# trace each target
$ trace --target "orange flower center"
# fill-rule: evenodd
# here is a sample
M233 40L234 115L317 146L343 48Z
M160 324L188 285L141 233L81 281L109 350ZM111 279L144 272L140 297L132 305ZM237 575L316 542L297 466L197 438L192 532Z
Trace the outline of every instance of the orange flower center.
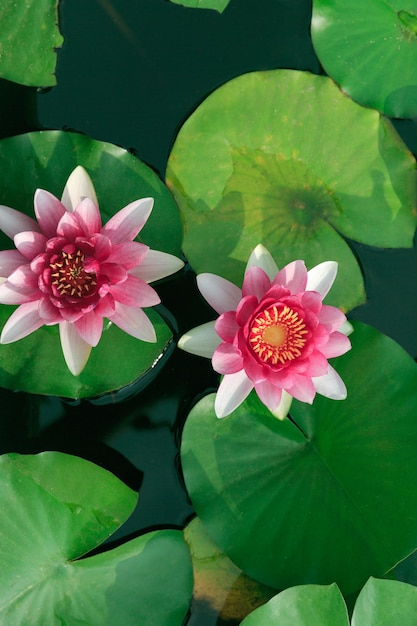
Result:
M286 305L280 309L273 305L260 313L251 324L249 335L250 346L257 357L266 363L274 365L279 363L283 364L300 356L302 349L306 343L308 331L303 319L299 317L298 313Z
M76 250L73 254L62 251L58 260L51 264L53 282L52 283L61 296L68 296L81 298L92 294L96 285L96 277L94 273L87 273L84 268L84 255L80 250Z

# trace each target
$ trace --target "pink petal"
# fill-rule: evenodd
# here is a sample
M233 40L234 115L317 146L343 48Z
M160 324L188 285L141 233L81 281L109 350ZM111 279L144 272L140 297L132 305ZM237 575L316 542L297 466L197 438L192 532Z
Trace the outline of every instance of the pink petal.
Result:
M27 293L26 290L20 289L6 281L0 285L0 303L9 305L20 304L31 302L38 299L40 294L32 292Z
M232 374L243 369L243 360L241 355L233 345L226 343L222 343L216 350L213 355L212 361L213 369L220 374Z
M109 318L110 320L125 332L138 339L149 342L156 342L156 337L154 328L148 317L146 315L141 309L122 304L119 302L115 302L115 311Z
M103 318L99 315L96 314L95 310L86 313L75 322L75 326L81 338L88 344L93 347L94 347L98 344L102 334L103 324Z
M87 237L100 233L102 227L100 211L95 203L90 198L86 198L75 208L74 213L78 218L78 222L84 231L84 235Z
M91 346L81 338L74 324L70 322L64 321L59 324L61 345L65 361L69 370L74 376L78 376L85 367L91 352Z
M41 230L46 237L50 238L56 236L57 227L60 220L66 212L64 205L52 194L47 191L38 188L35 193L34 203L36 216ZM24 229L27 230L34 230L32 229Z
M27 259L17 250L5 250L0 252L0 277L7 277L19 267L27 262Z
M256 266L264 270L268 277L272 281L278 272L278 267L275 262L273 258L269 252L262 244L258 244L251 254L248 261L245 272L252 266Z
M236 309L242 297L242 292L236 285L225 279L216 275L208 273L204 273L197 276L197 284L200 291L203 296L210 305L217 313L221 314L228 311Z
M300 375L294 375L292 378L292 382L291 387L287 388L286 391L295 398L303 402L311 404L313 401L316 391L315 384L313 384L312 379L308 377Z
M258 299L254 296L248 296L242 299L237 308L236 313L236 320L238 325L244 326L248 320L252 315L255 311L259 304Z
M308 276L306 290L311 291L316 291L321 294L322 298L325 297L333 284L337 274L338 266L337 262L327 261L319 264L308 271Z
M96 206L98 206L95 190L91 179L85 169L81 166L77 166L70 175L65 186L62 196L61 202L69 212L75 211L74 210L86 197L93 201Z
M140 308L153 306L160 303L160 299L155 290L142 280L128 274L127 278L124 282L110 286L110 292L116 301L126 305Z
M28 294L38 293L38 277L33 273L29 264L25 264L20 266L13 272L9 275L8 279L8 283L14 287Z
M77 237L83 237L84 233L83 229L80 224L76 213L65 212L58 224L56 230L56 234L61 237L65 238L65 240L73 242Z
M39 232L40 230L39 226L35 220L20 212L6 206L0 206L0 229L9 237L13 239L16 234L23 231L34 231Z
M222 418L233 412L245 399L253 388L254 384L246 375L245 370L240 371L232 374L225 375L221 382L215 398L215 412L218 418Z
M99 300L95 308L95 313L100 316L109 318L109 317L115 310L115 304L114 299L111 294L107 294Z
M329 364L329 369L327 374L317 378L313 378L313 383L317 393L334 400L342 400L347 397L347 393L345 385L338 373Z
M149 247L135 241L129 241L119 244L113 245L109 256L107 259L107 263L113 263L118 265L122 265L127 269L135 268L140 263L142 264L149 250ZM140 278L142 277L137 273L129 272Z
M271 286L271 281L265 272L259 267L254 266L249 268L245 274L242 289L242 296L244 297L254 295L258 301L262 299L265 294Z
M123 266L117 265L113 263L102 263L100 266L100 276L106 276L110 284L114 285L120 283L122 283L127 280L128 276L127 270ZM95 261L92 259L91 268L89 263L85 262L84 265L86 271L95 273Z
M177 344L180 349L195 355L207 358L212 358L214 352L221 342L221 341L214 328L214 322L207 322L185 333L180 339Z
M274 284L281 284L290 290L291 294L296 294L305 291L307 283L307 270L304 261L298 260L292 262L287 265L279 272L274 280Z
M170 254L154 250L150 250L146 256L137 267L130 272L146 282L153 282L175 273L181 269L185 264L178 258Z
M38 309L39 307L39 301L34 301L27 303L25 303L18 307L10 317L6 323L3 329L0 340L1 344L7 344L22 339L44 325L44 321L40 318Z
M351 349L351 344L349 339L342 333L335 331L329 337L328 341L325 345L320 347L320 350L326 358L330 358L339 356L345 353Z
M40 317L44 320L44 325L50 325L62 322L62 317L60 313L60 309L56 307L50 302L49 298L42 298L39 302L39 313Z
M236 314L231 311L221 314L215 322L215 331L223 341L233 342L235 335L239 328L236 319Z
M329 332L332 332L339 329L343 325L346 320L346 316L338 308L331 306L327 305L323 305L318 315L318 318L321 324L323 324Z
M280 405L282 394L282 389L271 384L268 380L265 380L255 384L255 390L262 403L272 412L275 413Z
M97 234L92 236L89 240L94 247L94 257L97 261L102 262L108 259L110 255L112 250L112 246L110 241L107 237Z
M108 236L113 244L117 244L126 241L132 241L138 234L146 222L153 208L153 198L144 198L131 203L122 209L117 213L107 222L102 230L102 234Z
M22 254L28 259L32 260L36 256L44 252L47 239L43 234L33 231L23 231L15 235L14 240L15 245L18 250Z

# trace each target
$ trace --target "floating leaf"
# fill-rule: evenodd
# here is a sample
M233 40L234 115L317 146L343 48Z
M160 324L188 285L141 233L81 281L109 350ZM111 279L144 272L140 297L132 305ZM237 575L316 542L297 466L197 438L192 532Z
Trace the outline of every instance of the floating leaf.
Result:
M95 186L104 222L130 202L141 197L155 197L155 206L147 223L140 234L140 239L152 248L179 256L181 247L181 225L177 208L168 190L153 171L128 152L113 145L92 140L82 135L56 131L46 131L18 136L0 141L0 203L33 216L33 196L36 188L44 188L60 197L69 174L79 164L83 165L91 176ZM162 356L168 354L167 348L172 340L172 332L156 311L145 309L155 327L157 343L142 342L122 332L113 325L105 331L99 344L93 351L85 369L79 377L72 376L64 363L57 326L43 327L20 341L0 347L0 385L7 388L51 395L58 395L75 398L94 396L124 387L149 373ZM2 328L14 309L10 306L0 305L0 327ZM9 238L0 232L0 249L9 249L15 247Z
M303 585L287 589L277 595L264 605L253 612L242 622L242 626L291 626L349 626L347 609L342 596L336 584L327 586L313 585Z
M186 7L194 8L211 9L217 10L218 12L222 13L229 3L229 0L171 0L173 3L182 5Z
M242 626L308 626L349 626L347 608L337 585L333 584L329 586L304 585L288 589L275 596L268 603L257 609L241 622ZM352 626L411 626L414 622L412 616L416 616L417 606L417 589L410 585L395 581L370 578L359 594L352 616Z
M372 107L389 116L411 118L417 116L417 6L415 0L368 0L364 2L359 0L314 0L311 31L313 42L317 55L325 70L341 87L352 98L363 105Z
M0 622L12 626L27 624L84 624L99 626L104 624L181 626L188 608L192 590L192 578L190 558L181 533L174 530L156 531L127 542L114 549L84 559L78 559L109 537L131 513L137 501L137 494L104 469L80 458L56 452L46 452L38 455L5 455L0 458L2 513L0 517L0 550L2 566L0 574Z
M328 301L347 310L364 301L364 287L358 263L341 235L370 245L388 247L411 247L416 224L416 180L415 161L387 120L382 120L377 112L361 107L344 96L329 78L291 70L248 73L227 83L210 95L189 118L179 132L169 159L167 178L182 212L185 229L183 250L197 273L208 271L221 275L240 285L247 258L257 243L263 243L281 266L294 259L302 257L310 268L322 261L331 259L339 262L339 277Z
M1 37L0 48L0 76L8 80L30 86L37 86L44 87L56 85L55 71L56 59L56 49L62 46L63 39L58 29L57 0L27 0L23 2L12 0L2 0L0 11Z
M334 401L317 395L312 406L294 401L291 412L292 420L278 421L268 412L254 393L227 418L217 420L214 410L214 395L207 396L196 405L188 416L184 429L181 455L186 485L196 511L216 544L249 576L278 589L305 583L328 584L335 581L345 594L355 591L372 575L382 575L417 548L417 522L413 513L417 506L417 492L414 486L417 480L417 422L414 415L417 398L417 364L395 342L370 327L355 322L351 351L333 362L346 384L349 393L345 401ZM407 467L407 480L403 479Z

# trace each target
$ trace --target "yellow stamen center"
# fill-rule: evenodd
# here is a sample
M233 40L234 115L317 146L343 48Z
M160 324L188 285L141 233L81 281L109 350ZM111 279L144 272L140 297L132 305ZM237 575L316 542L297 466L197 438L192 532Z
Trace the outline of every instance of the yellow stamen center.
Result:
M249 333L249 340L251 348L257 357L264 362L270 364L275 365L279 363L283 364L300 356L303 348L306 343L308 331L304 322L297 312L285 305L281 309L274 305L260 313L252 323Z
M61 296L65 296L81 298L92 294L96 285L95 274L86 272L84 268L84 254L79 250L73 253L61 252L59 259L50 265L52 272L52 283L55 287Z

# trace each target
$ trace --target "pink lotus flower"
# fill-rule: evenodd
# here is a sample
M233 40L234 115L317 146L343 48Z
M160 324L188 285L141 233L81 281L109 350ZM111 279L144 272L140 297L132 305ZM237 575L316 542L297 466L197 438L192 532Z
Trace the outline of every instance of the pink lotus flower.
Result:
M293 398L312 404L316 392L333 399L344 399L346 395L345 385L337 373L328 363L328 358L339 356L350 349L350 342L344 332L350 328L345 316L338 308L321 304L337 276L337 262L321 263L308 272L303 261L292 262L279 271L270 254L261 244L250 255L241 290L227 279L208 273L197 276L198 287L204 297L219 315L216 321L204 324L186 333L179 341L179 347L191 353L211 358L214 370L223 375L215 400L215 412L218 417L226 416L239 406L253 389L262 401L277 418L285 419Z
M0 251L0 276L7 279L0 286L0 303L20 305L5 324L0 339L1 344L11 343L25 337L44 325L59 324L61 344L65 360L71 373L76 376L85 368L92 347L98 345L103 329L103 318L107 318L124 331L138 339L149 342L156 342L154 328L142 308L158 304L160 300L156 292L147 283L172 274L182 267L183 262L171 255L151 250L145 245L134 240L148 219L153 206L153 198L145 198L131 203L114 215L103 227L94 188L88 175L82 167L77 167L68 179L61 201L45 190L38 189L35 194L34 205L37 221L9 207L0 206L0 229L15 242L16 250Z

